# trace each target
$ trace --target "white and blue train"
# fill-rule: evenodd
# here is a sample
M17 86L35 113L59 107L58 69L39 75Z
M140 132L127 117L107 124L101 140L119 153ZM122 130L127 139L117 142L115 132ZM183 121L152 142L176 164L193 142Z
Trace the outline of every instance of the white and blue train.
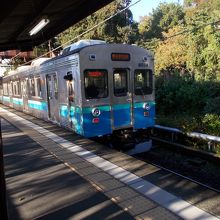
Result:
M128 129L132 130L145 129L154 126L155 108L154 92L153 57L149 51L134 45L120 44L110 44L103 41L95 40L83 40L64 48L62 54L54 58L41 58L33 62L28 66L19 67L17 70L9 72L9 74L2 79L2 85L0 93L0 100L3 104L45 120L48 120L73 130L75 132L86 137L91 137L107 135L119 130L124 130Z

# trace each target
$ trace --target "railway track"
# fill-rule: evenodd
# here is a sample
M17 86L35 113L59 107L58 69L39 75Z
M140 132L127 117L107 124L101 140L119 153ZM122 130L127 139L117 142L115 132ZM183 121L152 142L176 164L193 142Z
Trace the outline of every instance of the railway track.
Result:
M151 137L153 140L153 148L148 152L143 153L135 155L136 158L144 161L162 169L186 179L216 192L220 193L220 188L219 184L220 180L220 160L219 156L213 153L202 151L197 149L191 148L185 145L177 143L160 138Z
M153 147L150 151L141 153L134 155L134 157L150 164L168 172L172 173L197 184L213 191L220 193L220 158L217 154L203 150L187 146L186 143L190 143L185 139L189 138L177 129L173 128L169 130L162 131L162 136L158 133L152 133L149 138L153 140ZM107 140L96 139L96 141L109 147ZM190 137L189 137L190 141L196 141ZM126 148L124 149L120 149L126 153ZM207 146L203 147L207 149Z

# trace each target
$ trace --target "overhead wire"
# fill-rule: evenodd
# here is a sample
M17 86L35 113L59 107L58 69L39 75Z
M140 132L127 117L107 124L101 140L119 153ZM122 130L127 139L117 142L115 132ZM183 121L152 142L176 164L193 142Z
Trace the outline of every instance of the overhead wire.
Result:
M21 50L20 52L11 58L10 60L13 60L14 59L22 53Z
M210 25L214 25L220 23L220 19L212 22L211 22L203 24L197 27L191 29L187 29L181 32L177 33L165 38L164 40L166 40L177 36L182 35L186 33L192 32L199 29L203 28Z
M22 64L23 65L29 64L30 63L35 60L43 57L59 49L68 44L81 37L87 33L95 29L101 25L105 23L114 17L123 12L129 8L137 4L143 0L138 0L133 3L127 6L121 10L112 15L95 25L82 33L75 37L67 41L63 44L55 48L48 52L43 54L44 55L39 56L36 58L27 62Z

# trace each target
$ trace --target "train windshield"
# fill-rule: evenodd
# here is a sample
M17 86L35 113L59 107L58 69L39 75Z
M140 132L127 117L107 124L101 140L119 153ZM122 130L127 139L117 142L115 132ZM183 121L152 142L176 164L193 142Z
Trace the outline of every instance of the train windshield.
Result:
M135 88L135 95L144 95L151 94L153 89L152 76L152 72L151 70L143 69L137 69L139 70L135 70L135 80L134 84Z
M114 95L118 97L122 96L126 96L128 91L127 75L127 71L124 69L119 70L121 69L117 70L115 70L114 73Z
M108 75L106 70L86 70L84 75L85 77L85 95L86 99L91 99L104 98L108 96Z

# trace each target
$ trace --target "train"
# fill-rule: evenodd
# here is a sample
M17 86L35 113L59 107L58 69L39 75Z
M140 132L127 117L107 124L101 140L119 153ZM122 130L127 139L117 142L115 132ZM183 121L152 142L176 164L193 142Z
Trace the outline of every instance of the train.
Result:
M64 48L61 54L53 58L40 58L33 61L30 65L20 66L15 70L11 71L1 79L0 94L0 102L5 105L47 121L50 121L75 132L88 138L110 135L118 132L143 130L154 126L155 122L154 73L154 59L151 52L135 45L110 43L100 40L81 40Z

